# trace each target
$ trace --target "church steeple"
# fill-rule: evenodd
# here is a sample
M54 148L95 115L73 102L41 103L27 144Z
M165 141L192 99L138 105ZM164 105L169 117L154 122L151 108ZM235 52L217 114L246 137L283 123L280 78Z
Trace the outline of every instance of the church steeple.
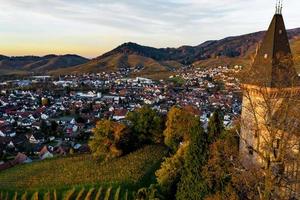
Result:
M278 1L276 5L276 12L266 33L262 43L257 53L256 57L248 75L245 79L244 83L254 85L266 87L288 87L299 86L298 75L294 67L293 59L288 37L283 18L282 13L282 1Z
M282 10L283 6L282 0L277 0L276 3L276 9L275 14L282 14Z

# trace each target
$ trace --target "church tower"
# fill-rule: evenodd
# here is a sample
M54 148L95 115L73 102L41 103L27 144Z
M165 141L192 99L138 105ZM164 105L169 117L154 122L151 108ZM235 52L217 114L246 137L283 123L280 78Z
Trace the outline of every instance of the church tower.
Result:
M260 46L257 52L251 68L245 74L242 81L243 95L243 100L241 120L240 147L240 152L243 163L246 167L254 166L258 166L264 169L274 172L274 177L285 177L284 182L281 178L282 184L282 188L291 183L291 189L284 191L285 195L292 196L299 195L300 191L300 153L299 155L300 145L300 84L299 77L294 66L293 58L282 14L282 5L277 5L275 14Z

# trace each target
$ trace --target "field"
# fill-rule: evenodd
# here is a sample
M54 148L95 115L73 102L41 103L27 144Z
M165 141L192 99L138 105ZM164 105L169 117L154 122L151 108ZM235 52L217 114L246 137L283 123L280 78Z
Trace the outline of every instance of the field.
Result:
M131 199L132 193L136 190L141 187L147 186L155 181L153 174L159 165L166 152L164 147L158 146L148 146L144 148L126 156L102 164L98 163L89 155L83 155L72 157L54 159L20 166L4 171L0 173L0 191L2 195L1 199L6 199L6 194L8 194L10 199L15 199L13 195L17 195L17 199L21 199L22 195L31 196L24 199L30 199L34 195L39 195L42 200L44 196L50 195L51 199L55 199L54 196L60 196L56 199L68 199L64 196L73 196L69 199L75 199L79 193L82 197L77 199L85 199L86 195L93 196L89 199L95 199L97 192L100 188L104 195L109 196L107 199ZM103 196L99 199L105 199Z

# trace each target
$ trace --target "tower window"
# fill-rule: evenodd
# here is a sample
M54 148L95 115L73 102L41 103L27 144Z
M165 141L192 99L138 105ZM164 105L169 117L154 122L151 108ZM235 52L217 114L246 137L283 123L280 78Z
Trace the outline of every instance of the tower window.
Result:
M281 30L279 30L279 34L282 34L284 32Z
M259 132L256 128L254 131L254 137L257 138L258 138L259 134Z
M268 54L265 54L264 57L266 60L268 58Z
M249 155L253 155L254 154L254 150L252 146L248 146L248 151Z
M276 139L276 148L279 149L280 145L280 139Z

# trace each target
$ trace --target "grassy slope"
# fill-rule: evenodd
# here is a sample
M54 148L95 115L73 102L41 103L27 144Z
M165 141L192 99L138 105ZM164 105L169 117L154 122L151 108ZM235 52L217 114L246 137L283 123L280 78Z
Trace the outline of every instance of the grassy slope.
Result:
M32 190L53 189L70 188L76 186L111 185L127 185L130 187L143 186L148 184L149 178L162 159L165 154L165 148L160 146L148 146L133 153L115 160L102 164L95 162L90 155L86 155L64 158L59 158L20 166L4 171L0 173L0 189L19 190Z
M93 60L85 64L73 67L51 71L50 74L59 75L59 74L82 73L96 72L105 71L116 71L120 68L125 66L133 69L138 66L143 66L140 72L138 73L139 75L146 74L168 73L173 70L182 66L181 64L175 61L171 61L159 62L153 59L133 54L128 55L120 53L113 55L109 56L100 60Z
M6 75L28 75L28 72L20 70L5 69L0 69L0 74L1 76Z

